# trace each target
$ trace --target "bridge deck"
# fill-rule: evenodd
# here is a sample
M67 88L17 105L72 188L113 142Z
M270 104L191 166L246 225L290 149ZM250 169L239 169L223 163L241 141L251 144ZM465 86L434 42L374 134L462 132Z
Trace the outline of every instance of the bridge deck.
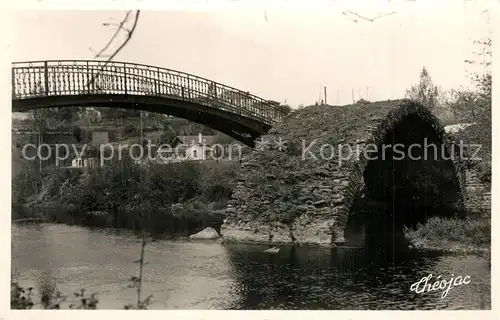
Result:
M286 113L279 105L246 92L204 78L174 70L134 63L76 60L55 61L46 61L16 62L12 64L12 101L50 97L94 95L149 96L170 99L199 104L209 108L213 108L257 121L270 126L281 120Z

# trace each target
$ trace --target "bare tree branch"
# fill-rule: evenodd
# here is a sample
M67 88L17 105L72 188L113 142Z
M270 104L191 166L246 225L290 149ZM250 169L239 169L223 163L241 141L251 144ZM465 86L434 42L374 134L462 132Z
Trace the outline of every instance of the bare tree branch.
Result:
M346 16L348 15L348 13L344 11L344 12L341 13ZM357 23L358 21L356 19L352 19L353 22Z
M140 14L140 10L137 10L136 12L134 21L131 29L129 30L125 28L124 29L122 24L120 24L120 29L125 30L128 32L127 37L125 40L108 59L107 62L111 61L129 42L132 37L132 36L135 31L139 18Z
M115 33L110 39L103 49L96 54L95 57L96 58L100 58L102 54L106 51L113 42L123 28L123 25L127 22L130 15L132 11L130 9L126 14L124 18L120 23ZM106 23L103 23L103 25L106 25Z
M101 67L99 71L94 75L87 85L89 86L93 84L97 76L102 72L109 62L113 60L118 53L128 44L132 37L134 33L137 26L140 15L140 9L135 12L134 18L131 29L126 28L125 25L128 21L131 15L132 11L128 11L124 18L117 26L117 30L102 50L99 51L95 56L96 59L100 58L107 57L107 59ZM111 54L103 54L109 48L116 38L121 31L126 31L127 35L123 43ZM110 25L109 23L103 25Z
M395 11L387 13L381 14L373 18L368 18L361 15L355 12L348 10L343 12L341 12L345 15L353 15L361 19L373 22L377 19L387 16L392 15L398 13ZM355 22L357 22L356 18L352 20Z

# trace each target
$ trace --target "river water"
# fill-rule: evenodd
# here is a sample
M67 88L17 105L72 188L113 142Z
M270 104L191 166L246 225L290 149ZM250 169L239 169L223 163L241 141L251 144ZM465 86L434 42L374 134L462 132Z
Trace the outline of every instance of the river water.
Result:
M152 294L153 298L149 309L375 309L491 309L490 282L490 268L487 260L479 257L410 252L399 253L390 259L378 259L379 255L358 249L329 249L309 247L284 247L275 255L261 252L268 247L257 245L225 245L215 242L199 242L163 240L148 243L144 257L148 264L144 266L143 297ZM140 256L140 241L129 232L121 231L46 224L42 225L12 225L12 273L22 286L37 288L42 281L54 283L63 294L70 295L82 288L99 295L98 309L123 309L124 305L135 302L137 292L128 287L130 278L138 273L138 264L133 262ZM410 292L410 285L430 273L448 279L453 275L470 276L472 282L451 289L446 297L441 299L441 292L421 293Z

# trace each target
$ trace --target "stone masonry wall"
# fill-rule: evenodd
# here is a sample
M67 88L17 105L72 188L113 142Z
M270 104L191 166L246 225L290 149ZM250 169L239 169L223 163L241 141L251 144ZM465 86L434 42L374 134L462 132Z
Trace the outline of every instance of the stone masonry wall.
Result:
M481 181L477 175L477 173L471 170L467 170L465 174L465 202L465 206L468 211L472 212L491 211L491 185L487 183Z
M239 180L226 210L227 217L221 229L224 240L231 242L286 243L328 245L344 242L343 233L353 200L363 186L363 174L367 161L363 157L344 160L338 156L338 150L321 146L325 143L335 148L343 144L348 144L354 149L357 145L362 151L366 143L379 143L384 134L405 116L417 113L431 125L438 133L442 134L442 128L438 121L423 108L406 100L396 100L349 106L311 106L292 113L269 131L257 145L257 150L244 160L239 175Z

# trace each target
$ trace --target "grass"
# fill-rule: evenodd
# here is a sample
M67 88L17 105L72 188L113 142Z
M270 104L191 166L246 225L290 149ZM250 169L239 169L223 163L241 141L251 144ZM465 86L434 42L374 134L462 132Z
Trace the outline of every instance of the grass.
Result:
M489 251L491 247L491 217L481 216L482 217L461 219L451 218L431 217L426 223L417 225L414 229L405 229L405 235L415 248L444 250L445 247L447 251L462 252Z

